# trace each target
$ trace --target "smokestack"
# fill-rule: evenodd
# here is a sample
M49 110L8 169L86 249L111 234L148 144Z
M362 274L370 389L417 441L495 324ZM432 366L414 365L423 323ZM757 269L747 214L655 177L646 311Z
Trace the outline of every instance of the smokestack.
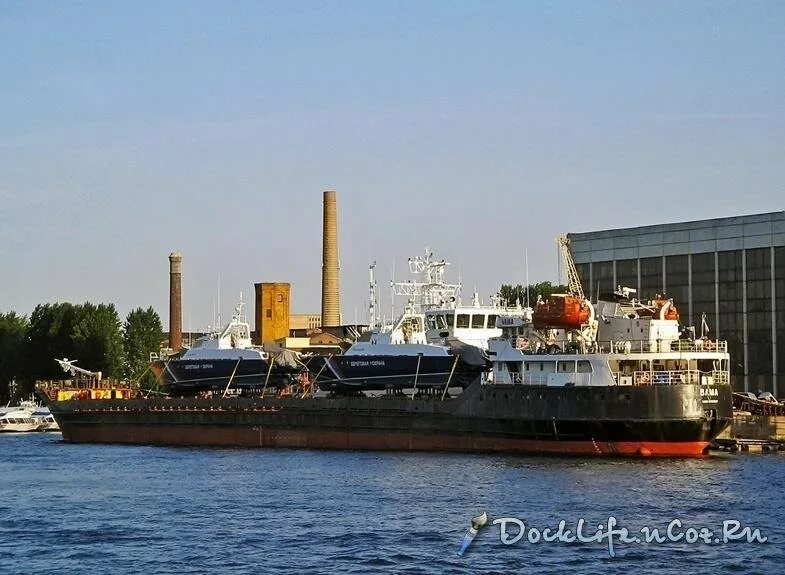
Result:
M170 267L170 293L169 326L169 347L178 352L182 347L182 295L181 286L182 264L182 254L178 252L174 252L169 255Z
M322 286L322 316L321 325L327 327L340 325L339 274L337 228L337 218L336 195L335 191L325 191L323 202L323 231Z

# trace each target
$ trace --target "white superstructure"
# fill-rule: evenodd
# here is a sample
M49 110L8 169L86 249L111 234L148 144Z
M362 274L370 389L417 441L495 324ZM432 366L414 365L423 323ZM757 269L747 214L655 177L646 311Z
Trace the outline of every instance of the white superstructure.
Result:
M595 306L599 322L595 344L588 346L564 329L535 329L532 324L519 321L510 322L503 327L503 335L490 341L489 348L493 365L493 382L498 383L539 385L634 385L696 383L708 385L729 383L729 358L726 342L691 338L691 332L680 330L677 319L661 319L656 315L631 310L649 310L650 306L618 306L614 315L601 315L598 310L616 302L599 301ZM626 312L619 316L621 308Z
M219 332L213 332L199 338L182 354L181 359L186 360L249 359L268 359L268 354L261 348L256 346L252 343L250 326L242 312L243 305L242 294L230 322Z
M445 271L450 262L435 259L433 253L426 248L424 257L420 256L408 259L409 269L414 278L403 282L390 281L393 297L407 297L404 311L391 325L383 326L375 325L368 342L372 346L396 345L443 346L447 338L454 338L484 350L488 348L488 339L502 335L502 329L496 325L499 317L529 317L531 312L519 306L509 307L496 297L491 297L491 305L483 305L477 293L473 294L471 305L463 305L460 296L461 284L449 284L445 282ZM372 321L376 318L377 303L372 296L370 310ZM375 294L375 281L372 274L375 263L371 268L370 293Z
M0 432L25 432L38 431L42 424L37 418L33 416L33 408L27 405L24 405L16 408L13 408L0 416Z

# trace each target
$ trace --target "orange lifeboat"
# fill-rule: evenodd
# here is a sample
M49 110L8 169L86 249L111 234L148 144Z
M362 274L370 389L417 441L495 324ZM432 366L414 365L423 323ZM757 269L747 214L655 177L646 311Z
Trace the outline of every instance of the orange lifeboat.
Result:
M569 295L553 295L537 305L533 313L533 324L536 329L549 328L578 329L589 321L591 311L585 300Z
M656 315L662 320L679 320L680 316L678 310L672 301L663 297L658 294L656 298L652 303L656 306Z

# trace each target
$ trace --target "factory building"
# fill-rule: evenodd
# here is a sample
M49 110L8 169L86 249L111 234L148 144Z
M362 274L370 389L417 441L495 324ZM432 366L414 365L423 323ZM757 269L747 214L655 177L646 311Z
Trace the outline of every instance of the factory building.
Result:
M598 294L613 291L618 285L637 289L638 299L647 300L662 292L672 298L680 311L682 324L695 326L698 336L705 317L709 338L727 340L731 357L731 380L736 390L770 391L779 396L785 395L785 211L770 213L631 228L568 234L571 249L585 291L594 301Z

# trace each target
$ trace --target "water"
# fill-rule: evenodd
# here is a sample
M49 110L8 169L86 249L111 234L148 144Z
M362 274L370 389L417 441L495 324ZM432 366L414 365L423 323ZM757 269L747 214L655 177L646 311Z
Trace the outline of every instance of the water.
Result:
M511 573L622 573L695 574L781 573L785 562L785 455L720 455L700 460L643 461L513 457L484 455L169 448L65 444L59 434L0 435L0 572L5 573L292 573ZM561 518L573 527L581 516L596 525L614 515L622 526L638 529L643 526L666 528L671 519L680 518L684 526L720 531L724 520L736 520L761 530L769 543L687 544L616 544L616 558L609 557L606 543L527 543L526 538L508 547L499 542L500 526L487 526L462 558L456 552L471 517L484 509L493 518L513 516L536 528L556 528Z

